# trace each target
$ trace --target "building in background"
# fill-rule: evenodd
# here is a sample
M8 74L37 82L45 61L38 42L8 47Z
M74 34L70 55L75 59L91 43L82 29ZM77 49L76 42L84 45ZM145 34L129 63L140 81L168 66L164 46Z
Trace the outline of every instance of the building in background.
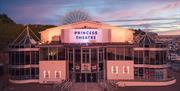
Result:
M160 41L161 40L168 43L169 52L168 53L168 57L170 61L171 59L171 64L173 69L176 71L180 72L180 36L178 35L161 35L160 37Z
M36 42L30 34L28 27L24 32L25 36L20 37L12 43L9 47L9 78L10 82L17 83L29 83L34 82L44 84L48 84L60 82L67 79L74 83L80 83L90 82L101 83L112 82L117 85L122 86L158 86L169 85L175 83L176 81L171 72L170 66L168 63L168 47L166 43L159 40L159 36L155 33L143 32L137 35L134 35L134 31L127 29L119 27L113 26L99 22L93 21L81 21L77 22L50 28L40 32L41 38L40 43Z

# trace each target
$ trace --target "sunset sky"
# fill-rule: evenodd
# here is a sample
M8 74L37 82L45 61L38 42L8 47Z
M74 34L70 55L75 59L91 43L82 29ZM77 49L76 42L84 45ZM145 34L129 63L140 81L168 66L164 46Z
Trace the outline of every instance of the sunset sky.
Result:
M0 13L4 13L11 17L15 22L23 24L51 24L60 25L63 17L67 12L80 9L89 13L89 15L93 17L94 20L108 23L113 25L131 28L143 28L141 29L147 28L152 31L158 31L156 32L163 31L180 31L180 0L0 0Z

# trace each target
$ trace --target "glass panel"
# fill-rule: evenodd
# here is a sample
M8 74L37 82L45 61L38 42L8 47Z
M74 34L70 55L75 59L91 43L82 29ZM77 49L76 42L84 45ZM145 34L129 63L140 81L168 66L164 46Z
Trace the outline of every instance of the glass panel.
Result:
M80 63L81 61L81 53L80 49L75 49L75 61L76 63ZM71 56L73 56L72 54Z
M89 63L89 49L83 49L82 58L83 58L82 62L85 63Z
M138 60L139 64L143 64L143 51L139 51L139 53L138 57L139 55Z
M58 60L65 60L65 48L58 48Z
M25 61L25 64L30 64L30 51L25 51L24 54L25 59L26 60L21 60L21 62L19 63L23 64L24 62ZM23 56L24 55L20 56L23 57Z
M44 48L40 48L40 60L48 60L48 48L46 47Z
M108 60L115 60L115 48L107 48L108 56Z
M126 55L124 55L125 51L124 53L124 48L122 47L118 47L120 48L116 48L116 59L119 60L124 60L124 56Z
M125 60L132 60L132 48L125 47Z
M134 63L137 64L138 64L138 58L139 52L138 51L134 51Z
M58 52L57 48L55 47L50 47L48 52L49 60L57 60ZM60 56L60 55L59 54L59 56Z
M93 63L97 63L97 49L93 48L91 50L91 62Z
M149 64L149 51L144 51L144 62L145 64Z
M155 60L156 56L156 52L152 51L150 51L150 56L149 54L150 60L150 64L153 65L155 64L156 58Z

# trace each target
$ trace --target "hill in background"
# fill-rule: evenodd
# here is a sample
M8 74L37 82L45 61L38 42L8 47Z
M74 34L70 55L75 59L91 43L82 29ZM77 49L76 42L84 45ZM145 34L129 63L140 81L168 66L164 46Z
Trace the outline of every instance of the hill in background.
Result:
M0 14L0 51L4 51L7 48L8 44L13 42L24 29L26 27L22 24L18 24L5 14ZM54 25L44 25L36 24L33 24L29 25L29 26L34 33L39 37L40 37L39 32L48 28L55 27Z
M160 32L156 32L160 35L180 35L180 29L178 30L166 31Z
M11 24L15 24L16 23L5 14L0 14L0 24L5 23Z

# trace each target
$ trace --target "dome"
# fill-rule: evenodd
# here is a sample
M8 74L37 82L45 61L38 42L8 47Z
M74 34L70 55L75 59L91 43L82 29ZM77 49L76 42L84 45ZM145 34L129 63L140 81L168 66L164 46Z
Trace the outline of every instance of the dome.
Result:
M11 45L17 45L24 46L29 45L33 45L37 44L37 43L30 34L31 33L35 35L30 29L28 26L24 29L24 30L14 41ZM36 35L35 37L38 39L38 38Z
M136 42L137 43L141 45L148 45L155 44L157 39L157 34L155 33L147 32L143 32L141 33L138 35L137 35L135 40Z

